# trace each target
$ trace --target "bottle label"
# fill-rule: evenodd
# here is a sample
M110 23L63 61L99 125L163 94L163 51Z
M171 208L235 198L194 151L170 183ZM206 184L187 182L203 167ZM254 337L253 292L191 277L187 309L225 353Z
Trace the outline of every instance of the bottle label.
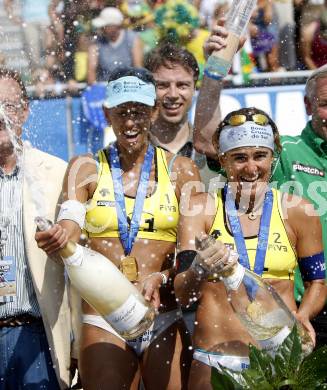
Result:
M239 287L243 279L245 271L245 268L239 263L238 262L234 272L229 276L225 278L223 278L223 280L225 287L229 290L237 290Z
M218 78L222 78L226 76L228 73L232 63L214 55L211 55L208 59L207 63L206 64L204 72L210 77Z
M133 329L142 319L146 313L149 308L139 301L134 295L130 295L126 301L117 309L109 315L105 316L105 318L117 331L122 333Z
M289 335L291 331L289 327L285 326L276 334L276 335L270 338L263 340L259 340L259 343L262 349L269 353L274 355L276 352L277 348L281 345L285 338Z

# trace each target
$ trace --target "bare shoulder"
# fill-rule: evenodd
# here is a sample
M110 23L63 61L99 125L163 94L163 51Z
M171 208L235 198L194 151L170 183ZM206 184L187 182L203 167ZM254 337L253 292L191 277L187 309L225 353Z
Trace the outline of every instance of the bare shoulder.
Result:
M172 167L172 171L184 170L196 168L197 170L197 167L193 160L187 157L177 155L165 150L166 157L168 165L173 161Z
M211 206L215 205L215 199L213 194L211 193L198 193L192 196L191 195L190 201L193 205L197 205L204 204Z
M202 192L203 193L197 193L191 196L186 200L182 201L180 205L180 212L182 216L187 217L196 218L194 219L201 218L206 218L215 215L216 211L216 205L214 195L210 193L206 193Z
M312 204L307 200L296 195L291 195L286 193L282 193L281 196L282 203L283 219L287 229L289 237L296 245L298 248L300 241L304 243L303 238L311 240L314 235L316 239L321 236L321 226L320 219Z
M176 194L179 199L183 194L193 194L196 192L203 192L205 188L201 180L200 174L198 169L196 165L190 158L179 156L174 155L166 151L165 150L168 165L170 178L175 181L176 185Z
M319 218L312 203L306 199L297 195L285 193L281 193L281 201L284 218L291 218L289 219L297 218L301 218L299 219L304 220L310 217L314 217Z
M69 162L68 169L69 172L76 172L76 174L84 176L87 176L88 174L92 174L97 172L97 162L93 155L90 153L86 153L88 154L85 154L73 157Z

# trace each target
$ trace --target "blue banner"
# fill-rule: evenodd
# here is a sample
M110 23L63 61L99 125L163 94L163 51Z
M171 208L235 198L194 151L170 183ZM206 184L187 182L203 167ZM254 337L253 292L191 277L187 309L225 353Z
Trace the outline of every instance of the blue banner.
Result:
M29 140L35 147L66 160L74 156L88 151L95 152L103 146L104 130L106 126L106 121L102 109L102 102L105 96L105 86L101 84L95 84L84 91L81 98L65 98L45 100L32 100L30 104L30 115L24 127L24 138ZM283 86L248 88L228 89L223 91L221 99L222 113L224 117L229 112L244 107L254 106L267 112L276 122L281 134L295 135L300 133L305 125L307 118L303 101L304 93L304 85L295 85L293 86ZM196 93L190 113L190 120L193 121L197 95Z

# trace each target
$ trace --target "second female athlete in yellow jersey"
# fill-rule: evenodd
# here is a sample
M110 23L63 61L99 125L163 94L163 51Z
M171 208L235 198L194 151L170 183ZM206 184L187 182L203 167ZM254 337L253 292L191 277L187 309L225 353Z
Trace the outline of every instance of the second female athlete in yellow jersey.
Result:
M227 185L215 195L199 194L192 198L190 207L199 213L188 217L181 209L179 236L179 253L177 257L181 273L175 279L176 294L183 304L191 304L195 298L199 298L194 339L194 352L189 384L190 389L211 389L210 379L211 365L219 369L221 365L237 371L245 369L249 365L248 352L248 343L256 344L234 313L228 301L225 288L218 276L222 265L229 266L235 256L231 255L231 250L237 251L241 264L257 273L272 285L286 304L308 330L314 342L315 336L310 320L323 308L326 296L324 261L320 222L311 205L306 200L277 191L268 187L274 157L273 153L280 148L278 130L273 121L262 111L252 108L231 112L219 125L215 142L220 163L226 172ZM307 289L299 308L297 308L294 297L293 272L298 263ZM196 251L196 237L211 234L216 238L216 242L207 249Z
M191 160L183 157L176 157L162 149L153 147L148 140L148 133L155 108L155 89L153 77L146 69L120 68L111 74L108 84L104 110L107 119L113 127L117 141L99 152L96 158L89 156L77 157L70 163L64 185L64 196L66 200L62 205L57 224L43 241L39 239L39 246L49 253L53 252L69 238L79 240L82 229L91 248L103 254L143 291L144 296L158 308L159 312L152 327L142 337L126 342L87 303L83 302L83 321L79 364L84 389L138 389L141 376L145 389L186 389L191 357L190 342L187 338L180 310L176 303L173 287L174 270L173 266L176 243L176 234L179 215L179 203L182 193L188 193L187 184L191 181L199 181L199 173Z

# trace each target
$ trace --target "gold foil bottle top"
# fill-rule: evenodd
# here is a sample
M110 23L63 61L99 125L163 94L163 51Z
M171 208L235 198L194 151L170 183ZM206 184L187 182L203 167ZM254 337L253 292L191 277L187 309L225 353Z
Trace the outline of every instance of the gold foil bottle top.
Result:
M75 253L76 249L76 243L72 241L69 240L65 246L65 247L59 250L60 256L65 259L71 256Z
M77 244L72 241L68 241L68 242L65 246L65 247L59 250L61 257L66 258L70 257L71 256L75 253L76 249L76 245ZM53 225L53 223L49 220L43 217L35 217L35 222L39 231L45 231L50 229Z

